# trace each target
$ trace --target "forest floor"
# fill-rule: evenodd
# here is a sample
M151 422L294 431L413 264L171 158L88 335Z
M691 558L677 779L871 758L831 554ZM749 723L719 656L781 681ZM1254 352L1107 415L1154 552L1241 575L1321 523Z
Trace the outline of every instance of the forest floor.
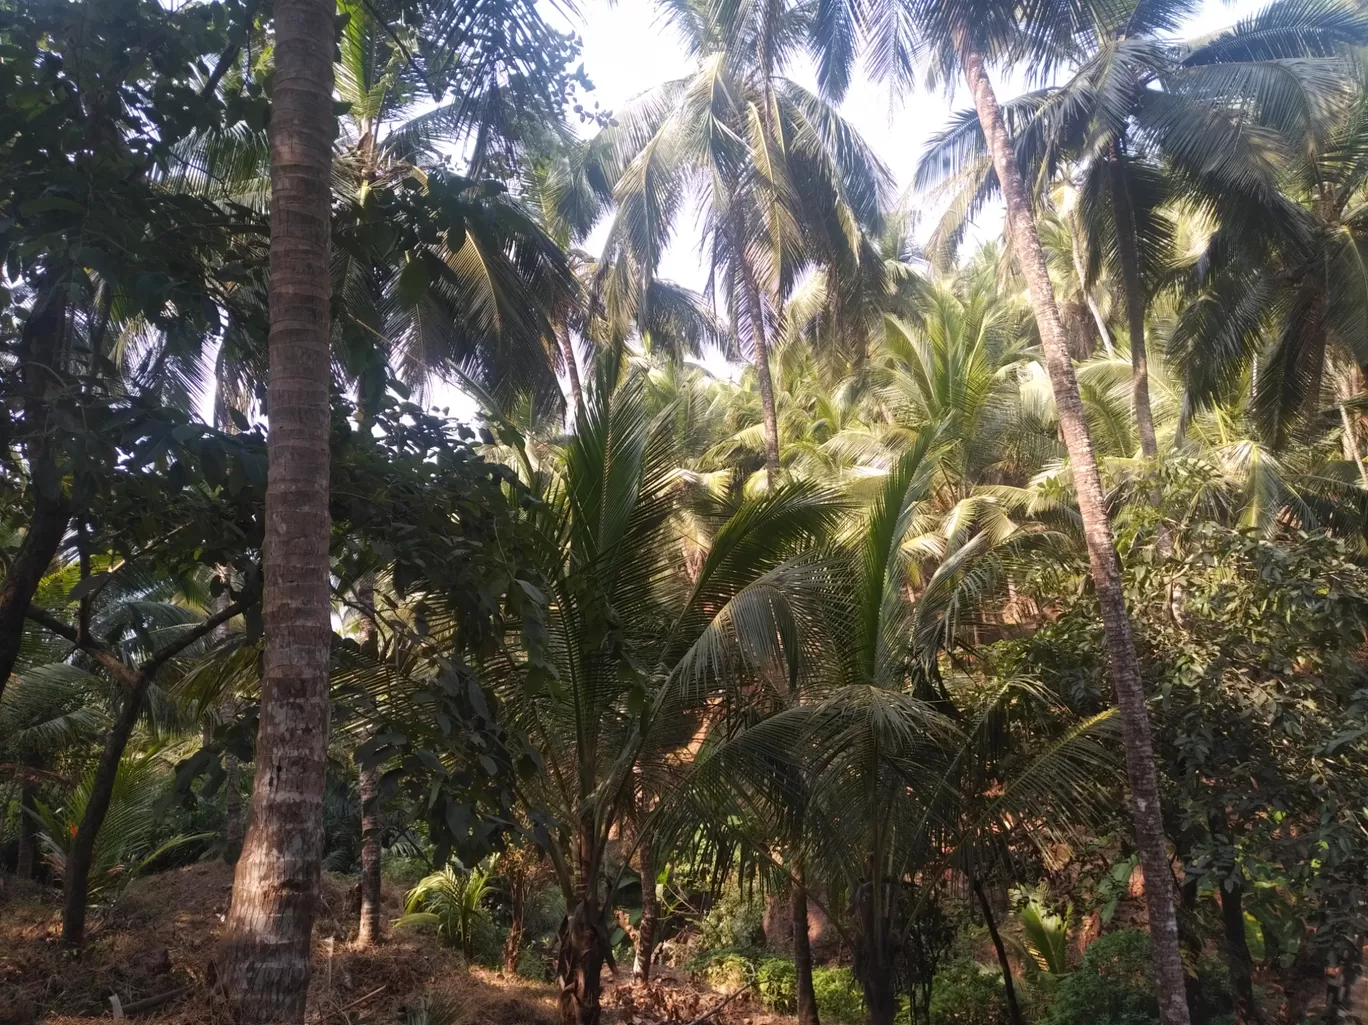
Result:
M218 861L195 864L132 883L113 909L92 921L87 946L74 953L59 943L60 909L55 893L11 884L0 910L0 1025L72 1025L111 1018L111 994L124 1006L173 992L177 995L153 1008L132 1011L127 1017L145 1025L213 1025L228 1022L224 1008L213 1001L206 970L221 933L232 886L232 868ZM364 951L349 942L356 917L351 878L325 876L314 934L313 966L306 1019L312 1025L390 1025L404 1021L405 1011L426 997L458 1011L448 1025L558 1025L555 986L466 965L458 953L439 945L428 931L403 931ZM660 1022L690 1022L716 1007L726 997L683 973L662 969L649 988L604 975L605 1022L611 1025L653 1025ZM792 1020L770 1014L742 995L708 1018L719 1025L781 1025ZM386 882L383 904L386 922L402 913L403 889Z

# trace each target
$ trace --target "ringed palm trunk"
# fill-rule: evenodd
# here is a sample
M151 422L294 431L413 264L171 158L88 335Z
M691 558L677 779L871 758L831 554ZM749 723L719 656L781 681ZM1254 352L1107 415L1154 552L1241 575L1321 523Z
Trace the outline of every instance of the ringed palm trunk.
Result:
M790 894L790 907L793 932L797 1018L799 1025L820 1025L813 980L813 962L809 934L809 914L805 868L800 861L795 865Z
M649 982L655 946L659 911L655 880L657 870L655 865L653 839L650 827L646 822L647 814L644 790L638 808L638 827L640 831L637 842L638 867L641 880L642 902L642 912L636 938L632 975L636 981Z
M1151 459L1158 455L1148 383L1148 366L1145 334L1146 306L1140 272L1136 227L1124 163L1114 143L1110 148L1109 161L1110 182L1118 252L1126 301L1132 368L1132 393L1133 409L1143 457Z
M574 904L560 926L557 973L560 986L559 1009L563 1025L598 1025L601 1018L601 972L609 951L597 898L597 863L594 853L595 824L592 813L586 813L578 825L578 874Z
M361 898L357 945L363 948L382 939L381 914L381 870L382 866L381 835L382 829L380 812L378 779L379 769L364 769L360 771L359 785L361 804L361 877L360 882Z
M780 466L778 426L768 348L758 286L751 266L745 255L744 237L737 217L732 219L732 236L742 284L746 316L751 330L754 360L761 399L768 487L772 490L778 486Z
M1142 858L1150 932L1154 941L1161 1025L1188 1025L1189 1019L1168 854L1159 800L1158 777L1145 695L1122 589L1121 569L1104 503L1102 488L1074 372L1068 353L1043 254L1013 149L981 54L970 44L967 26L959 24L952 35L1005 198L1011 240L1027 284L1028 297L1040 332L1062 432L1071 463L1092 577L1101 609L1109 668L1122 721L1133 825Z
M233 896L216 971L232 1013L240 1022L302 1022L309 977L309 955L323 848L323 790L329 714L330 599L329 595L330 175L335 122L332 106L335 5L332 0L278 0L275 6L276 40L270 135L272 180L270 283L268 486L266 500L264 621L266 641L255 774L247 833L236 869Z
M360 915L356 945L365 947L381 939L382 823L380 815L379 767L361 768L359 775L359 794L361 802L361 844ZM357 587L357 602L361 609L362 619L360 644L363 650L372 657L379 656L373 578L367 575Z

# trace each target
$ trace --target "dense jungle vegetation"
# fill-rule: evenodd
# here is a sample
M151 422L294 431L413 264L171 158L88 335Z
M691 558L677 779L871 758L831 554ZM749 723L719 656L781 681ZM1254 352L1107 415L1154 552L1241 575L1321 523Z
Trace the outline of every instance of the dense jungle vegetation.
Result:
M563 1024L774 1020L881 1025L1331 1025L1362 1020L1368 918L1368 20L1362 0L1271 0L1213 36L1187 37L1197 0L657 0L692 69L612 111L597 104L571 11L517 0L0 0L0 919L0 1020L76 1012L55 995L85 986L96 1010L180 1021L473 1023L519 1020L512 1003L481 1016L398 966L449 948L441 974L533 979ZM841 107L859 75L904 96L955 96L906 190ZM660 275L665 252L697 241L708 286L696 292ZM118 988L134 942L166 943L142 992ZM337 994L368 963L380 989ZM446 411L455 388L480 409L462 422Z

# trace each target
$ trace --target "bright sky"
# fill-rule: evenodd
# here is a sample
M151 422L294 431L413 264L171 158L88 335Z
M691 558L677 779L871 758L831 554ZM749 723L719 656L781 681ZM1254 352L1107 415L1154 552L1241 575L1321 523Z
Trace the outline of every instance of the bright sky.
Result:
M582 55L587 73L596 86L592 98L609 110L621 108L633 97L662 82L688 74L691 68L669 25L650 0L579 0L579 17L574 26L585 42ZM919 154L928 138L944 124L952 110L967 104L967 95L917 94L894 101L887 89L859 75L841 109L895 174L900 189L909 186ZM693 288L703 287L708 273L698 253L698 232L681 223L675 242L662 261L661 275ZM1208 0L1181 36L1190 37L1227 27L1264 4L1256 0ZM816 79L810 66L787 69L789 76L814 89ZM995 234L1002 214L993 210L983 217ZM595 250L607 232L602 224L587 248ZM1021 86L1006 82L999 88L1004 97L1014 94Z
M568 18L558 0L541 0L552 23L573 28L583 39L582 60L596 90L587 97L609 110L621 109L634 97L663 82L689 74L691 66L668 23L651 0L577 0L578 17ZM945 123L952 110L968 103L962 89L957 96L921 93L895 100L884 87L858 74L841 110L888 165L902 190L910 184L919 154L929 137ZM681 223L662 261L660 276L698 290L706 284L707 270L699 250L700 233L694 224ZM1207 0L1180 36L1193 37L1222 29L1263 6L1262 0ZM450 406L454 415L468 417L475 412L467 397L440 384L434 388L430 401ZM997 234L1003 212L990 208L980 216L980 234ZM740 370L716 355L703 361L718 376L732 376ZM788 68L788 75L812 89L816 84L811 66ZM601 249L609 226L605 218L584 247L595 254ZM1003 99L1020 91L1020 83L998 83ZM930 211L924 230L930 231L934 213Z

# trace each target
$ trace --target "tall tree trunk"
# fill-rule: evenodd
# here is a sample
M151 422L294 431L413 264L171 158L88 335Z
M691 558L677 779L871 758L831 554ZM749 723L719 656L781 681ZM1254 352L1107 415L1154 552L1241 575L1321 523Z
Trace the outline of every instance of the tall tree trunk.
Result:
M272 186L269 301L268 470L265 529L263 617L266 639L255 775L246 839L236 869L232 900L217 969L232 1014L244 1023L302 1021L309 978L309 955L323 850L323 790L330 708L328 681L330 637L329 554L330 299L330 179L335 120L332 105L336 7L332 0L278 0L275 6L275 60L270 127Z
M761 399L768 488L772 490L778 486L780 467L779 437L774 393L768 348L758 286L753 271L744 253L744 236L737 217L733 217L732 224L733 245L736 249L747 317L752 337L753 357Z
M794 866L790 896L790 906L793 931L793 953L795 966L796 986L797 1018L799 1025L820 1025L813 980L813 964L809 934L809 919L805 869L799 861Z
M1220 886L1219 893L1226 956L1237 1025L1261 1025L1262 1021L1254 995L1252 976L1252 958L1247 943L1242 902L1244 890L1243 881L1236 877Z
M1105 351L1108 357L1115 357L1114 344L1108 327L1087 284L1085 269L1078 249L1079 243L1079 235L1076 213L1071 209L1068 216L1071 254L1082 297L1094 321Z
M234 864L240 856L243 842L244 826L240 788L240 764L238 758L231 754L226 754L224 759L225 777L224 781L225 793L225 819L222 857L226 864Z
M1146 304L1139 264L1137 230L1123 158L1114 142L1109 151L1110 186L1119 258L1126 301L1132 365L1132 391L1133 407L1142 453L1148 459L1158 455L1148 384L1148 366L1145 334Z
M1121 571L1104 502L1100 478L1037 231L1011 143L981 54L970 45L967 26L957 25L954 40L1005 197L1012 244L1027 284L1028 297L1039 329L1061 429L1071 463L1092 577L1101 609L1109 666L1122 721L1134 828L1142 859L1150 929L1154 944L1161 1025L1188 1025L1189 1019L1167 847L1159 800L1158 778L1146 702L1122 587Z
M654 857L653 840L649 826L642 825L638 839L637 853L642 892L642 913L637 933L632 974L634 979L643 982L649 981L655 946L658 916L658 902L656 890L656 867ZM638 821L646 816L644 807Z
M502 950L504 974L510 977L516 974L517 966L523 943L525 933L526 887L525 882L521 877L508 887L510 907L510 926Z
M383 826L381 816L378 766L361 767L359 774L359 794L361 802L361 842L360 915L356 945L365 947L381 939L382 841ZM360 607L361 617L360 646L370 657L378 657L378 634L374 601L374 579L368 573L357 585L357 603Z
M359 785L361 804L361 901L357 945L365 947L382 939L381 918L381 872L382 862L381 839L382 827L380 811L378 776L378 768L361 768Z
M854 958L856 975L861 984L865 1001L868 1025L893 1025L897 1009L892 935L886 908L892 894L880 894L886 885L880 877L878 861L871 856L868 863L866 879L857 892L856 904L860 925L860 936Z
M581 406L583 400L581 383L573 344L568 327L562 325L561 334L561 345L571 391L572 401L576 410Z
M970 881L981 910L993 944L1003 979L1009 1019L1011 1025L1025 1025L1025 1020L1018 1001L1011 965L987 895L980 881L972 876Z
M84 813L65 859L63 871L63 901L62 942L71 946L83 944L89 885L89 877L96 840L110 806L120 763L140 714L152 677L144 672L126 686L122 707L106 739L96 770Z

